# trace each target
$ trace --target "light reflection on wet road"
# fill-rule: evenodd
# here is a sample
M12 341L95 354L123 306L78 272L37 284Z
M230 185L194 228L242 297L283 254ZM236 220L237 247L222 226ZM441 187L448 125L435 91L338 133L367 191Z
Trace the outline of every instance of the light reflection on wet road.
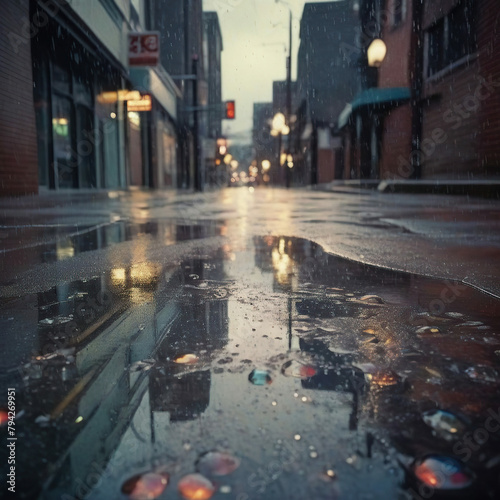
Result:
M499 391L498 353L500 349L498 301L459 284L377 269L329 255L311 241L279 236L250 237L241 223L238 235L216 247L197 247L175 267L154 259L139 244L131 248L130 266L120 262L108 271L17 298L4 298L0 304L2 331L14 335L22 328L23 335L2 362L2 383L17 387L19 440L30 446L18 448L20 487L28 498L39 492L47 498L120 498L122 483L143 472L168 473L169 481L160 498L178 498L177 485L183 476L196 471L199 456L212 450L229 451L241 461L238 468L223 478L210 477L216 490L213 498L257 499L296 498L409 498L440 477L425 469L424 484L411 474L413 460L433 453L461 458L474 473L473 492L489 499L498 493L498 430L488 432L486 440L466 446L466 436L482 427L490 411L498 411ZM126 241L150 240L163 244L224 236L226 224L117 223L63 239L42 249L48 261ZM275 216L287 219L286 209Z

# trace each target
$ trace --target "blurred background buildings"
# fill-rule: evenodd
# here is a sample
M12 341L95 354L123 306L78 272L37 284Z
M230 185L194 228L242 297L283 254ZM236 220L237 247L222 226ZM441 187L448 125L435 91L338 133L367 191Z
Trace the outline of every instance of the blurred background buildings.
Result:
M85 189L176 188L197 190L246 183L303 186L339 180L359 180L369 184L385 180L426 179L463 180L498 179L500 175L500 61L497 55L500 33L500 14L495 0L444 0L438 3L424 0L347 0L305 3L300 23L300 44L296 61L286 50L287 79L272 82L272 102L255 102L251 145L230 146L231 137L224 137L221 124L227 113L221 91L223 38L217 12L203 12L202 0L7 0L0 23L0 92L3 100L0 121L0 195L16 195L63 189ZM157 43L156 60L133 62L131 34L157 34L136 43ZM297 78L293 82L291 67L297 68Z

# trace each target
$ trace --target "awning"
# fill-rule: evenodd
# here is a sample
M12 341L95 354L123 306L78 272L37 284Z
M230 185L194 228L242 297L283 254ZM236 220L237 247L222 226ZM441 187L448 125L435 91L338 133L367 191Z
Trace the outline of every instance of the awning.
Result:
M391 88L372 88L365 90L358 94L351 103L347 105L339 116L338 123L338 128L340 129L346 125L352 112L362 107L367 106L375 107L386 104L395 104L410 99L410 89L406 87L395 87Z

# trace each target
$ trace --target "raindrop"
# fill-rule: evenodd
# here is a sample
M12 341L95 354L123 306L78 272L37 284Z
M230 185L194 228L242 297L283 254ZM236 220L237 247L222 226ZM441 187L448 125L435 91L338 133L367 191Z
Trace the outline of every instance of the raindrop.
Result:
M304 364L295 360L291 360L282 365L281 372L284 376L297 378L304 379L310 378L316 375L317 371L313 366Z
M184 355L179 357L174 360L175 363L182 364L193 364L197 362L199 358L196 355L192 354L186 354Z
M260 386L273 383L272 382L271 373L267 370L255 369L249 374L249 380L252 384Z
M479 366L475 367L471 367L465 370L466 374L473 380L479 382L493 383L497 381L498 375L497 371L491 367L485 366Z
M316 458L318 457L318 453L315 451L311 451L309 455L310 455L311 458Z
M35 419L35 423L36 423L42 426L47 426L50 421L50 416L48 415L40 415Z
M474 479L473 473L465 467L462 463L455 459L450 457L438 455L431 455L417 461L413 464L412 471L416 478L423 483L431 488L443 490L453 490L464 489L468 487L473 483Z
M432 410L424 413L423 415L423 419L426 424L433 429L434 434L447 440L452 440L456 435L464 433L466 426L457 416L450 412L441 410Z
M230 486L228 485L224 485L222 486L221 486L219 491L222 493L227 494L231 492L232 491Z
M398 374L391 370L385 369L379 369L372 365L368 363L365 364L365 368L361 368L362 364L358 365L365 373L365 379L371 384L380 387L394 386L402 382L402 378Z
M238 468L240 464L240 460L228 453L215 451L211 451L201 455L196 464L197 471L207 475L214 475L221 476L229 474Z
M416 333L420 335L425 334L432 334L441 333L439 328L438 328L434 326L425 326L418 328L416 331Z
M178 489L182 497L187 500L207 500L212 497L215 492L215 486L207 478L200 474L195 473L184 476L178 483Z
M336 473L333 469L329 468L331 469L326 469L325 473L325 477L329 480L333 480L337 478L337 474Z
M464 317L464 314L456 312L446 312L445 315L449 317L459 319Z
M301 438L300 434L295 434L294 437L295 440L298 441L301 439Z
M133 372L146 371L150 370L153 366L154 364L154 360L145 360L141 361L138 361L132 364L129 371Z
M134 476L126 481L122 486L121 491L132 499L135 500L148 500L157 498L162 494L168 483L169 477L166 473L161 474L148 472L150 473L141 474Z
M360 300L365 302L372 303L380 304L384 304L384 302L382 298L376 295L366 295L362 297L361 296Z

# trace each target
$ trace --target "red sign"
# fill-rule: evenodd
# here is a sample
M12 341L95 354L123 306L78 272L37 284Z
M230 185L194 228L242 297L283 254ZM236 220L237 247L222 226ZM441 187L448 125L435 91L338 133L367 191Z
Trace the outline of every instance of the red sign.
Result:
M129 66L154 66L158 65L159 59L159 53L160 49L159 44L159 32L138 32L134 33L129 33Z

